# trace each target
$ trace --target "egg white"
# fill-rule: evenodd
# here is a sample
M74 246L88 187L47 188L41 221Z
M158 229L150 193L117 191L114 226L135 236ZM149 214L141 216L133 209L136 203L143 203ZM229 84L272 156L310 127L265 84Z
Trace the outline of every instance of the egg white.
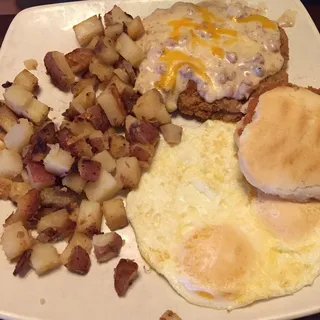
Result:
M310 285L319 274L320 266L320 245L319 240L320 203L297 204L265 196L254 189L246 182L239 169L233 137L235 125L216 121L208 121L197 128L184 128L182 143L172 148L161 139L157 152L150 170L144 174L138 188L130 193L127 199L127 215L134 229L140 251L145 260L160 274L164 276L176 291L188 301L196 305L220 309L232 309L247 305L257 300L294 293L306 285Z

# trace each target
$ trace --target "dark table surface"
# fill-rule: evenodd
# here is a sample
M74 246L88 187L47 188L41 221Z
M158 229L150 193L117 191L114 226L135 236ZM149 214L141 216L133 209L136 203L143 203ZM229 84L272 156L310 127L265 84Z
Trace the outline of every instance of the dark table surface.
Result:
M319 31L320 29L320 0L302 0L309 13L313 19ZM6 32L10 24L14 17L14 15L1 15L1 11L0 14L0 47ZM319 314L308 317L302 318L299 320L320 320L320 314ZM53 3L59 1L50 1ZM320 295L319 297L319 305L320 303Z

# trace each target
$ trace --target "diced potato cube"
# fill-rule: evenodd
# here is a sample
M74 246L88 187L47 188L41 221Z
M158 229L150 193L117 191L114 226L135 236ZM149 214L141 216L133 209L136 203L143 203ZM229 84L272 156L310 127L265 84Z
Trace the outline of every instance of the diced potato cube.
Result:
M93 160L97 161L101 163L101 168L105 170L110 173L113 172L116 166L116 161L110 154L107 150L105 150L93 156L92 160Z
M28 59L24 61L24 65L27 70L36 70L38 66L38 64L37 60L33 59Z
M115 48L115 46L114 42L111 38L105 37L101 37L97 43L96 48L95 46L94 52L98 59L103 63L108 65L112 65L117 61L118 61L120 56L119 55Z
M123 241L120 235L119 235L115 232L110 232L108 233L96 235L93 236L93 241L94 253L99 263L104 262L105 262L119 255L121 249L123 244Z
M30 187L29 183L23 182L13 182L9 197L11 201L16 202L18 202L30 189L31 191L31 185Z
M30 263L32 267L38 275L41 275L60 266L61 264L60 262L59 255L56 248L52 245L48 243L38 243L33 246L31 255L30 259Z
M13 178L20 174L22 172L23 166L22 159L18 152L17 152L13 150L3 149L4 150L0 150L0 176L2 177L9 178Z
M93 51L87 48L77 48L71 52L66 55L65 56L70 67L72 71L72 72L76 73L83 72L87 70L88 70L89 65L93 56Z
M34 98L32 94L23 87L21 86L15 85L10 86L12 87L7 88L4 94L5 101L7 105L15 114L19 115L23 115L25 110L25 106L27 106Z
M123 31L123 24L121 23L116 23L111 25L110 25L105 28L105 35L106 37L110 37L111 39L116 40Z
M178 315L170 310L167 310L160 318L159 320L182 320Z
M70 104L70 108L73 108L77 110L84 110L84 111L95 104L95 98L96 100L95 92L92 86L90 85L82 90L71 102ZM80 115L82 113L84 113L79 111Z
M120 135L114 135L111 139L109 146L109 151L112 156L116 159L129 155L130 149L129 143L124 136Z
M138 16L131 21L127 23L127 33L131 39L135 41L142 37L144 35L145 31L141 18Z
M117 23L121 23L121 24L130 22L132 20L132 16L123 11L119 6L115 5L112 9L112 10L107 13L106 13L104 18L106 26Z
M139 143L134 143L130 145L130 156L136 157L139 161L149 161L153 158L155 150L154 146L152 145L143 144Z
M75 76L70 67L63 53L56 51L47 53L44 59L44 63L54 85L58 87L60 90L65 91L69 90L71 85L75 82Z
M123 200L119 198L118 198L103 202L102 209L103 207L103 214L105 218L106 222L106 224L111 231L113 231L124 227L128 225L128 222L126 212L124 205Z
M132 91L133 90L132 86L126 83L122 80L115 74L114 74L109 81L107 88L115 85L120 95L121 93L121 96L125 89L126 90Z
M37 229L38 233L39 233L48 228L60 228L64 226L66 222L69 218L69 214L67 210L65 209L60 209L62 210L55 211L46 215L41 218L37 225Z
M152 122L157 122L161 124L166 124L171 122L171 116L167 111L165 105L163 104L161 95L158 90L152 89L143 94L138 100L136 104L133 108L133 112L138 119L144 119L148 120Z
M35 98L33 98L25 107L25 109L22 115L38 125L42 123L42 122L46 120L49 112L49 107Z
M78 82L72 86L71 91L74 96L75 97L79 95L84 89L91 86L94 89L92 90L96 90L98 83L99 82L97 77L93 75L89 78L83 79L78 80L80 81Z
M55 184L56 179L54 175L46 171L44 166L42 163L38 162L29 162L26 167L26 168L28 175L28 180L31 186L34 188L40 189L52 186Z
M2 129L6 132L10 131L11 128L18 122L18 118L5 104L0 101L0 125Z
M15 259L32 246L34 240L30 234L23 225L21 221L12 224L6 227L5 228L1 238L1 243L5 254L8 259L11 260Z
M89 142L92 147L94 153L101 152L106 149L107 146L102 131L98 130L96 130L92 132L89 137Z
M73 249L77 246L78 246L82 247L90 256L90 254L92 247L92 241L89 237L84 234L77 232L76 231L65 249L60 256L60 259L61 263L65 265L68 261Z
M91 50L93 51L97 43L100 38L100 36L94 36L91 41L90 41L88 45L86 45L86 48Z
M27 70L25 69L19 73L15 78L13 82L15 85L19 85L25 88L27 91L32 92L38 87L38 78L30 72Z
M178 144L181 142L182 132L182 127L171 123L170 123L160 127L160 130L164 138L167 143L173 145Z
M75 222L77 222L78 217L79 213L79 207L74 207L76 208L73 208L69 215L70 220L71 220Z
M102 22L100 16L93 16L81 22L73 27L76 37L80 45L83 46L87 45L95 36L100 36L104 34L104 30Z
M100 175L101 169L101 165L99 162L89 159L85 158L81 158L78 162L78 170L81 177L85 180L94 182L98 180Z
M116 49L124 59L128 60L134 67L138 68L141 63L145 58L145 54L141 48L125 33L123 33L117 38L115 47Z
M83 191L87 181L82 178L81 177L79 174L75 173L71 173L66 176L66 177L62 179L62 185L67 187L73 191L79 194Z
M138 186L141 176L141 170L138 159L134 157L124 157L119 159L118 158L116 165L116 173L115 177L119 184L122 184L124 188L134 189Z
M68 261L65 265L65 266L70 272L82 275L86 275L89 271L91 267L91 262L90 257L86 251L81 246L77 246L75 247L74 247L69 257Z
M88 199L91 201L95 201L100 202L107 200L113 197L121 188L121 184L117 182L117 180L109 173L105 170L101 170L101 172L99 178L96 182L88 182L84 190Z
M2 177L0 177L0 199L3 200L8 200L9 197L14 183L12 180Z
M4 138L4 142L6 146L7 149L14 150L18 152L22 152L20 151L28 144L31 137L34 132L33 125L26 119L21 118L23 119L19 119L18 123L13 126L8 132Z
M99 234L101 229L102 218L102 214L99 202L95 202L84 200L83 199L80 205L78 218L77 223L77 231L85 234L89 236L93 236L95 234Z
M116 68L115 70L114 68L114 74L122 81L127 84L129 84L130 80L129 76L125 70L120 68Z
M101 63L95 58L93 58L89 66L89 68L90 72L98 78L101 82L105 82L109 81L113 74L113 68L112 66L108 66Z
M50 145L50 151L47 155L44 160L44 164L46 171L53 174L58 176L62 176L70 170L74 161L74 159L70 153L60 148L59 144L54 144L56 145Z
M98 96L97 101L99 104L103 109L111 125L115 127L118 126L122 125L125 119L126 115L126 110L125 110L118 92L117 88L113 85L105 90Z

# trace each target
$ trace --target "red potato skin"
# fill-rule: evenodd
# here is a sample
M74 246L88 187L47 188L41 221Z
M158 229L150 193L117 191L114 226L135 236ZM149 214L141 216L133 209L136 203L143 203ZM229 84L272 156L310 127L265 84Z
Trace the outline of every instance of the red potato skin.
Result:
M78 118L89 121L95 129L104 132L111 126L105 113L102 108L98 105L94 105L86 110L87 111L78 117Z
M117 266L114 271L114 286L117 293L119 297L123 297L126 293L129 287L132 282L136 277L138 272L138 264L132 260L126 259L120 259L120 260Z
M31 268L30 263L30 259L32 251L32 249L28 249L20 256L18 261L13 272L13 275L16 276L24 277L28 272Z
M98 261L98 262L102 262L107 261L114 257L118 255L122 247L123 243L121 236L116 233L114 233L112 241L105 246L101 247L95 245L94 248L94 253ZM108 256L108 259L106 259L106 256Z
M150 144L154 145L158 143L160 136L158 131L150 122L143 120L141 120L134 123L130 126L128 131L127 134L127 138L129 142L137 142L143 144Z
M78 168L80 176L85 180L93 182L97 181L100 175L101 169L101 163L93 160L87 159L81 159L78 163Z
M80 246L76 246L72 251L67 263L65 266L70 272L75 273L82 275L86 275L89 271L91 266L91 262L90 257L86 251Z
M31 161L29 162L28 162L26 167L28 171L31 180L32 180L33 184L37 184L37 188L41 188L48 187L55 185L55 183L56 179L54 175L47 172L43 164L39 162L35 162Z

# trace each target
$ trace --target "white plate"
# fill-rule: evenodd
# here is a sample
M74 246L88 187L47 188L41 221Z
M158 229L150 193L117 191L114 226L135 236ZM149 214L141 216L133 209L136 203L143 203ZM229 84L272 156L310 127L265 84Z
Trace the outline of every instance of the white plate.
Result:
M53 320L110 319L114 320L129 319L151 320L156 319L168 308L177 312L183 320L202 320L217 319L221 320L264 319L290 319L320 311L320 280L316 281L313 286L304 289L294 295L257 303L251 306L230 313L197 307L188 303L172 290L166 281L154 272L146 272L143 266L147 267L139 254L132 229L128 227L120 232L127 242L121 253L121 257L135 259L140 265L140 278L133 284L125 298L118 298L113 288L113 271L118 259L98 266L94 261L90 272L87 276L82 277L71 274L64 268L40 278L33 272L23 279L13 277L12 273L14 266L7 261L1 250L0 255L0 283L1 287L0 316L6 319L40 319ZM40 79L41 91L39 99L54 109L53 116L56 116L67 107L70 96L61 92L51 85L42 62L46 52L53 50L68 52L78 46L71 26L94 14L103 13L110 10L115 3L131 14L144 16L158 7L169 7L173 1L152 1L148 0L124 1L110 1L82 2L53 5L28 9L18 14L9 29L0 52L0 83L10 80L24 68L23 61L30 58L36 58L40 64L35 74ZM320 40L318 32L307 12L298 0L268 0L269 16L277 19L284 10L289 8L298 11L296 27L287 30L290 46L290 80L300 85L310 85L320 88ZM9 203L1 202L0 225L13 209ZM1 96L4 90L0 88Z

